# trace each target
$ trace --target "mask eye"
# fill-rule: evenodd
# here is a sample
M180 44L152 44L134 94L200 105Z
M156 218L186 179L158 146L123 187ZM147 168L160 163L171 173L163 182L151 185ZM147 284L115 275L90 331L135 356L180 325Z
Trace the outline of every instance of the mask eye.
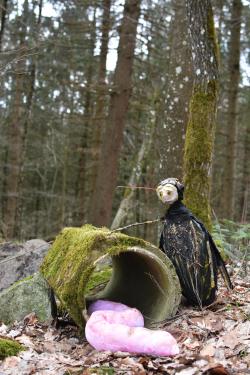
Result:
M169 192L168 190L167 195L169 195L170 197L171 193L170 190Z
M159 194L162 199L163 194L161 190L159 193Z

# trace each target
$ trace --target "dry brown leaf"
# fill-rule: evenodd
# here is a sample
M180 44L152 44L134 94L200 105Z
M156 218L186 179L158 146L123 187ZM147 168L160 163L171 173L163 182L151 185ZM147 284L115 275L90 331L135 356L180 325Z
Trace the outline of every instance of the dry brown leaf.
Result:
M10 356L12 357L7 357L3 362L4 369L5 368L13 368L17 367L18 363L22 360L20 358L15 356Z
M37 323L38 321L36 314L33 312L25 316L23 320L24 320L24 324L27 325L33 325Z
M209 344L207 345L201 350L200 355L203 356L207 356L211 357L214 356L214 355L216 351L216 349L214 345L213 344Z
M223 336L222 337L219 343L218 342L218 347L222 347L223 346L228 347L233 350L236 346L240 344L240 340L239 338L236 330L234 330L232 331L227 333Z
M176 375L178 374L179 375L193 375L198 374L199 370L197 367L189 367L191 368L184 369L178 372L176 372Z
M224 366L220 365L218 365L218 366L211 368L203 373L203 375L231 375L231 374Z
M200 342L196 340L192 340L189 338L186 340L185 340L183 344L184 344L187 349L192 350L196 350L199 346L200 348L201 343Z
M218 332L222 330L223 328L223 321L216 314L211 311L206 315L202 317L198 317L190 319L190 321L199 327L203 329L206 329L210 331L211 332Z

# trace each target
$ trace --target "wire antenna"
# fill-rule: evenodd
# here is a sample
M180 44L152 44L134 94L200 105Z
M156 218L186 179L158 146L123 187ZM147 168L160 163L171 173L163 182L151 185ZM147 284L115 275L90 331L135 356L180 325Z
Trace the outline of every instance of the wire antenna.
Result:
M128 186L122 185L118 185L120 186L116 186L116 188L123 188L136 189L147 190L151 190L156 191L156 188L148 187L141 186L129 185Z

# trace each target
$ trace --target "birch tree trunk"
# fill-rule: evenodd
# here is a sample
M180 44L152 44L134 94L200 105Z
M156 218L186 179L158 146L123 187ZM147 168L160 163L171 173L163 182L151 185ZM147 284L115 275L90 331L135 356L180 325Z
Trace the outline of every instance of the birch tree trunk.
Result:
M214 27L213 14L210 0L187 0L186 4L193 59L195 77L189 111L189 119L186 133L184 163L184 181L186 189L185 196L185 202L197 217L201 219L208 228L211 228L210 203L209 199L210 192L212 159L214 140L215 122L217 106L218 84L218 49Z
M126 0L124 7L123 21L122 21L118 51L118 58L114 75L114 80L113 91L111 95L109 113L106 126L101 153L92 205L91 222L98 226L109 225L111 220L113 199L117 178L118 159L123 139L123 133L125 122L131 91L131 87L133 60L136 38L137 27L140 11L140 1L136 0Z

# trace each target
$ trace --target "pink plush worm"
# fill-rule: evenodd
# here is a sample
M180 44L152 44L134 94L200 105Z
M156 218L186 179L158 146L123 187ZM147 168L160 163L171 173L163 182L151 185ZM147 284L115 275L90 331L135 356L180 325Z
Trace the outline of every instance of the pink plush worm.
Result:
M91 316L86 325L85 330L85 334L88 341L94 348L98 350L121 351L160 356L170 356L178 354L179 352L178 344L172 335L165 331L157 330L151 330L144 328L144 322L143 317L139 310L129 307L125 305L109 301L97 301L95 306L90 306Z

